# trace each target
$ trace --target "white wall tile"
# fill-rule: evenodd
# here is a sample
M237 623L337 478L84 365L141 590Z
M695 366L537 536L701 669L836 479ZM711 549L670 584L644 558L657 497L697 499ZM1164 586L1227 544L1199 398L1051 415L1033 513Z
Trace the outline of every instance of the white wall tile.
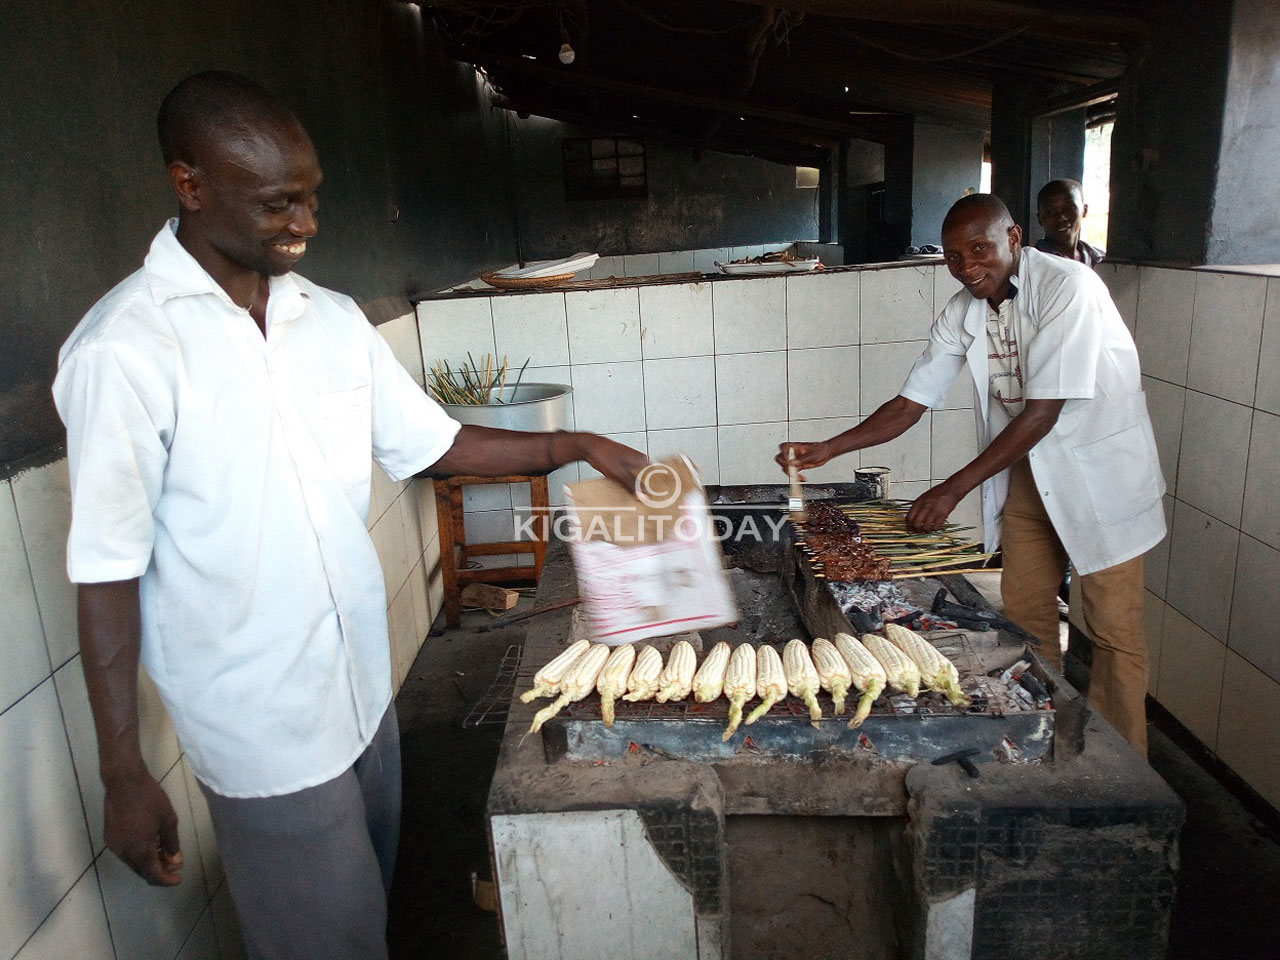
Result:
M790 349L787 354L787 382L789 416L791 420L854 416L858 414L860 401L859 348L854 346L807 349Z
M704 484L719 484L718 436L715 426L678 429L648 431L647 445L650 458L655 461L677 454L685 455L697 466Z
M933 315L935 319L942 311L951 297L964 288L951 274L949 270L945 265L939 265L932 268L934 280Z
M1184 388L1151 377L1143 376L1142 381L1167 491L1171 494L1176 493L1177 475L1183 425L1184 404L1186 392Z
M247 954L235 909L228 886L224 883L210 903L219 945L221 960L248 960Z
M18 474L11 481L13 492L50 658L55 669L78 651L76 592L66 576L66 544L70 523L70 488L67 462L65 458L48 465Z
M666 429L684 427L714 426L716 422L716 394L715 361L712 356L643 361L646 423L649 429Z
M714 340L712 314L712 286L709 282L644 286L639 289L642 352L645 359L654 359L711 355L714 351Z
M693 272L696 268L695 264L694 251L681 251L663 252L658 254L658 272L664 275L678 273Z
M1239 774L1273 806L1280 806L1280 763L1275 762L1280 753L1280 685L1233 652L1228 651L1225 664L1224 695L1222 699L1216 744L1216 752L1233 770Z
M786 277L786 310L787 344L789 349L857 345L860 335L860 298L861 276L859 272L823 272Z
M656 275L662 272L660 267L659 256L656 252L647 254L629 254L624 256L624 269L626 277L640 277Z
M478 511L465 517L466 543L471 544L506 542L513 540L515 536L513 510Z
M890 469L892 480L931 480L931 412L926 411L920 421L895 440L877 446L864 448L861 452L861 462L863 466L885 466Z
M462 487L464 513L487 510L508 509L512 506L511 484L471 484Z
M717 354L785 349L787 345L786 277L768 277L743 280L718 281L712 284L715 348Z
M787 398L786 351L776 351L767 353L737 354L723 354L716 357L716 392L718 420L720 425L785 420L787 416Z
M762 483L778 483L783 475L774 461L779 445L787 440L787 424L783 422L770 422L718 427L720 478L721 485L736 485Z
M561 506L568 502L563 489L565 484L576 482L580 479L580 468L578 463L570 463L548 474L548 501L551 506ZM518 511L522 510L527 511L531 504L528 484L518 483L511 485L511 506Z
M572 370L574 395L574 414L578 430L609 434L610 433L643 431L646 426L644 403L643 363L637 362L574 365Z
M1233 591L1239 532L1178 500L1175 504L1170 549L1166 600L1176 609L1220 640L1226 640L1231 599Z
M972 461L977 455L977 440L974 414L968 410L934 410L931 415L931 445L932 457L931 468L933 479L944 480Z
M610 439L623 444L648 455L647 446L647 436L645 432L619 432L604 434ZM582 462L578 464L581 481L585 481L602 475L588 463Z
M419 517L422 524L422 542L427 543L438 535L438 518L433 481L426 479L412 481L409 492L419 498Z
M1280 417L1261 411L1254 411L1244 497L1243 515L1241 527L1244 532L1280 549Z
M624 256L607 256L599 258L588 273L587 279L607 279L613 277L626 277L625 270Z
M964 539L979 542L983 541L984 535L981 501L981 487L972 491L963 498L952 513L949 519L952 522L971 529L959 533ZM900 496L890 491L894 497Z
M788 439L795 442L807 442L827 440L856 426L860 422L858 417L842 417L799 420L792 420L788 426ZM835 458L822 466L804 471L803 482L811 484L821 484L853 481L860 462L860 451L853 451ZM776 462L772 466L776 473L773 483L784 483L788 480ZM779 452L775 449L770 459Z
M198 921L207 900L199 856L189 856L198 846L191 819L179 817L179 841L184 854L181 885L167 888L152 887L136 875L114 854L106 852L98 856L97 867L117 955L135 960L172 960L178 953ZM176 767L160 782L177 811L189 809L186 784L181 768Z
M1144 591L1143 631L1147 654L1148 676L1147 693L1158 698L1159 687L1158 683L1166 605L1161 599L1149 591Z
M1126 264L1104 262L1095 268L1109 289L1112 299L1131 334L1135 334L1137 317L1140 273L1137 266Z
M714 263L718 260L723 262L722 251L715 249L706 248L693 250L693 270L708 274L714 274L719 273Z
M441 554L440 540L438 536L430 542L424 555L424 565L429 573L428 592L428 604L433 626L443 607L444 587L443 583L442 566L445 561Z
M568 321L570 358L573 364L628 361L641 359L639 300L637 287L570 292L564 296Z
M925 348L926 344L923 340L880 344L864 344L860 349L860 361L861 413L864 417L869 415L884 403L898 395L913 364ZM966 368L957 379L970 379Z
M47 680L0 716L0 918L0 956L11 957L70 891L92 860L75 774L53 683Z
M1256 407L1280 415L1280 278L1268 279L1266 306L1260 350L1255 401Z
M862 274L861 291L861 342L865 344L927 339L934 316L934 279L932 267L900 267L869 271Z
M0 671L0 713L50 674L50 658L44 639L35 593L11 492L8 481L0 485L0 623L4 623L5 647L4 669Z
M1147 589L1162 599L1166 598L1169 563L1169 557L1173 526L1173 514L1175 499L1167 493L1162 499L1166 525L1167 535L1144 556L1144 582Z
M1195 301L1187 380L1187 387L1244 404L1253 404L1258 365L1259 349L1267 287L1266 278L1239 275L1197 272Z
M203 871L207 896L212 897L223 882L225 874L217 844L208 803L198 781L184 756L179 764L185 780L190 807L190 814L197 841L197 847ZM184 814L179 810L179 817Z
M392 599L388 608L388 627L393 685L393 689L398 690L412 661L411 649L415 643L416 623L414 615L412 590L407 581ZM505 539L513 539L509 534Z
M1139 351L1143 372L1176 384L1185 385L1191 333L1195 285L1195 275L1192 271L1142 267L1140 271L1136 343Z
M509 369L518 370L527 358L530 366L562 365L569 362L569 346L565 299L563 293L542 293L492 297L495 354L499 359L504 356L508 357Z
M411 313L383 323L375 328L391 348L397 360L410 374L420 386L424 386L424 373L418 327L415 314Z
M1249 408L1200 393L1186 390L1177 482L1177 498L1233 526L1239 527L1245 484L1245 472L1249 454L1251 412Z
M411 590L415 629L415 642L410 659L410 668L431 628L432 622L428 597L428 570L424 562L420 562L410 574L408 585Z
M107 960L115 956L108 928L96 872L93 868L88 868L81 876L75 885L17 954L15 960Z
M374 462L371 466L370 505L365 527L371 530L375 524L382 516L388 507L392 505L399 493L400 484L390 479L382 468Z
M494 338L491 303L496 299L488 296L470 296L449 299L421 301L416 308L418 323L421 354L426 372L430 371L437 361L446 360L454 369L466 360L469 353L478 360L482 355L496 353Z
M175 960L220 960L220 954L212 912L207 907Z
M1276 625L1280 620L1280 552L1247 536L1241 536L1235 578L1235 589L1231 612L1229 646L1273 679L1280 680L1280 645L1276 641Z
M103 789L99 774L97 739L80 657L76 656L53 675L77 774L94 855L99 854L105 847L103 836ZM156 779L163 778L179 759L180 747L170 719L153 682L144 670L139 670L137 697L138 703L139 737L144 763Z
M1215 747L1226 652L1226 646L1174 609L1169 607L1165 614L1161 643L1158 686L1161 692L1161 703L1203 743L1211 749Z

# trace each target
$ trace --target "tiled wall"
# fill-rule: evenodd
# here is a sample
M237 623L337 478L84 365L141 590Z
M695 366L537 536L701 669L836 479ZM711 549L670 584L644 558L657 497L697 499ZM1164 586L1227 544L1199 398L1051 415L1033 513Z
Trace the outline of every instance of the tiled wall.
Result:
M229 960L245 956L204 801L153 686L142 676L139 701L141 735L146 764L167 791L177 812L185 863L183 884L173 889L150 888L105 849L102 835L103 793L97 771L96 741L78 650L74 589L65 578L65 547L71 504L65 458L0 482L0 623L4 623L4 665L0 670L0 958L7 960ZM395 682L398 689L441 604L435 513L430 483L390 484L376 467L369 525L386 573ZM421 382L422 370L414 317L408 316L379 327L399 357Z
M778 276L581 291L458 297L420 302L417 313L426 365L490 353L507 356L513 367L530 358L526 379L571 384L576 428L602 433L657 457L684 452L698 464L707 483L785 483L773 459L780 441L823 439L858 422L897 392L924 344L934 315L958 287L943 267L930 263ZM929 413L900 440L842 458L808 475L811 481L849 480L858 465L889 465L901 495L910 499L972 458L976 445L969 381L961 377L944 408ZM466 492L468 536L476 542L511 538L513 516L528 500L509 501L510 491L492 487ZM562 484L592 472L572 465L552 476L552 503L563 502ZM977 493L964 501L956 518L978 523Z
M1147 397L1168 488L1165 504L1172 535L1148 556L1146 617L1151 663L1149 691L1203 742L1273 805L1280 806L1280 650L1275 627L1280 621L1280 335L1280 279L1241 273L1104 264L1102 271L1126 320L1135 326Z

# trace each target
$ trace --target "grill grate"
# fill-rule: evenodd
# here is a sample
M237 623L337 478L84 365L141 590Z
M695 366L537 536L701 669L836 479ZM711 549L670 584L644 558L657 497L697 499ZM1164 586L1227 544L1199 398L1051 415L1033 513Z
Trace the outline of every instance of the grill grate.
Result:
M514 695L517 677L523 651L523 644L514 644L508 647L498 665L496 676L480 699L476 703L462 722L463 728L472 728L484 725L501 724L505 725L508 719L510 705Z

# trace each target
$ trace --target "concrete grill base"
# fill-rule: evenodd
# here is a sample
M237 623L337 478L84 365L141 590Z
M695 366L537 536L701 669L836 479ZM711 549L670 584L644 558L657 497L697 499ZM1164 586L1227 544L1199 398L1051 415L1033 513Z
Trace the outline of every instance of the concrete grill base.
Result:
M510 958L723 958L826 957L1012 960L1063 957L1088 960L1152 960L1164 956L1175 883L1181 801L1101 719L1078 710L1077 749L1032 764L984 763L976 780L958 768L823 751L803 759L754 754L701 760L671 759L648 750L622 750L616 759L577 762L521 739L538 705L513 702L487 806L504 933ZM531 620L522 668L530 673L561 649L570 629L567 610ZM551 547L537 603L571 597L577 589L565 550ZM1057 676L1055 705L1075 692Z

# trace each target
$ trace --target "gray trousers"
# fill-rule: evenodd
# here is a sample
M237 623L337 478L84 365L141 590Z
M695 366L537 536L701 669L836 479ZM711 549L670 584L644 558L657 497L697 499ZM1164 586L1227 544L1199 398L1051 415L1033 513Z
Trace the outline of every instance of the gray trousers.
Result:
M220 854L251 960L386 960L387 895L394 867L400 824L401 774L398 724L393 703L388 709L372 742L348 770L331 781L292 794L262 798L225 798L201 784L209 806Z

